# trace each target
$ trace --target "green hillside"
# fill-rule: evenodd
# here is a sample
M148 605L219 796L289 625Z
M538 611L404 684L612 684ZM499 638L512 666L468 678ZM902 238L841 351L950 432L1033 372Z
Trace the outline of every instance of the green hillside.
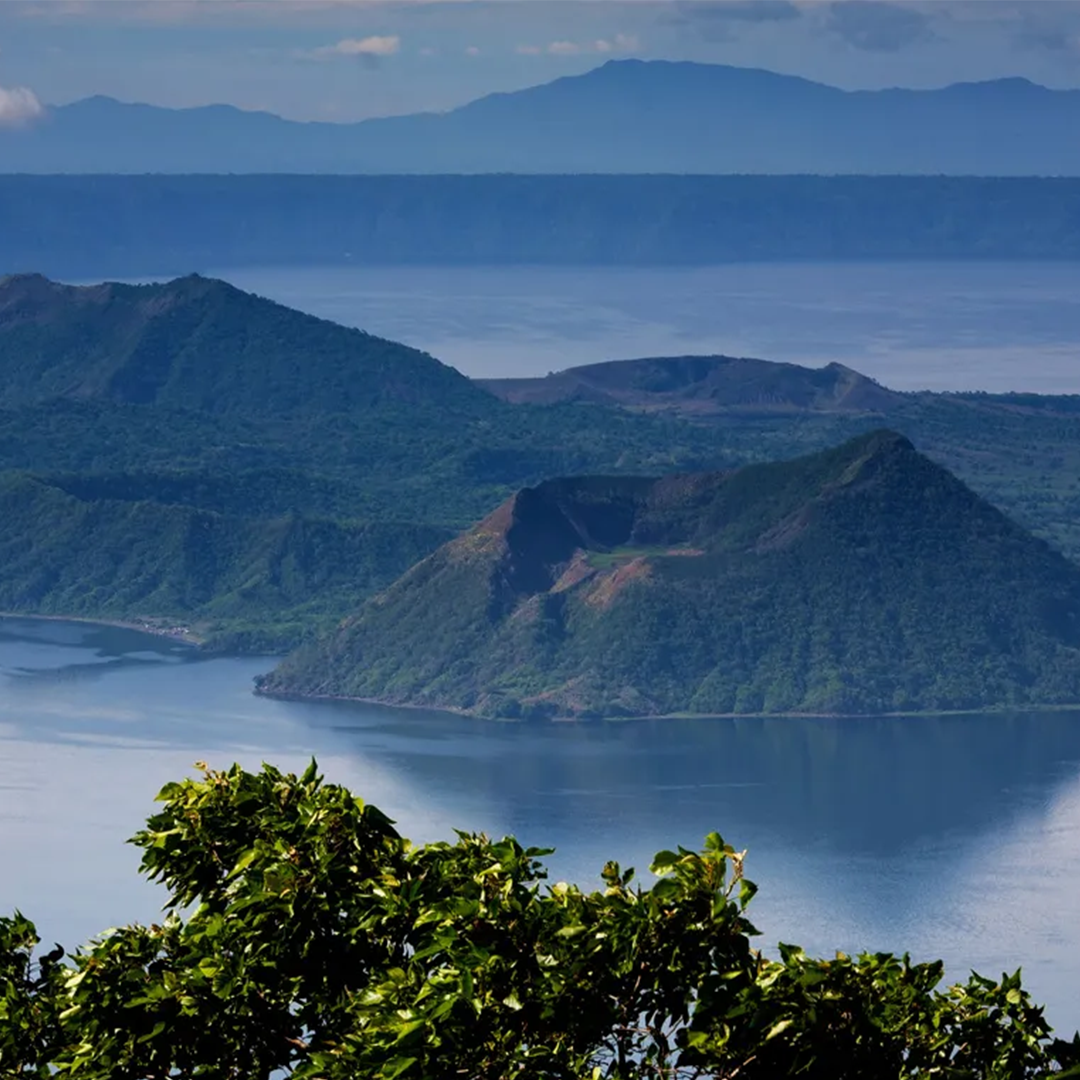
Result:
M0 610L117 618L154 617L198 623L220 645L280 648L345 613L519 486L555 474L595 469L660 471L726 460L718 434L674 421L567 407L521 409L504 403L427 354L282 307L219 282L194 276L156 285L67 287L33 274L0 279L0 493Z
M351 413L435 404L441 409L479 416L492 411L484 395L459 373L417 350L286 308L218 281L194 275L161 284L68 286L31 274L0 278L0 407L33 404L54 398L94 399L190 409L214 414L293 415L297 412Z
M477 513L468 496L479 490L480 506L491 506L509 488L556 473L588 468L657 469L720 457L723 440L718 434L661 418L632 417L606 409L556 408L519 409L500 401L459 373L420 351L304 314L196 274L161 284L66 286L32 274L0 278L0 469L106 473L190 469L229 475L238 470L282 469L345 483L359 499L374 500L382 511L403 498L443 500L452 486L447 508L423 508L466 523Z
M748 462L774 460L834 444L857 433L884 426L904 433L923 451L1023 525L1076 560L1080 558L1080 398L1074 395L896 392L838 363L816 368L746 358L690 356L607 362L569 369L540 378L484 379L479 383L500 399L523 405L577 403L712 428L731 460Z
M452 535L433 526L381 521L326 520L278 510L277 517L242 516L147 498L139 488L85 491L82 478L57 482L11 473L0 481L0 610L112 618L171 617L191 624L216 647L274 649L299 640L322 619L336 619ZM144 486L166 491L176 478L141 477Z
M1070 397L896 394L837 364L820 371L750 359L662 358L578 369L501 398L419 351L308 316L197 275L157 285L66 287L32 274L0 279L0 475L23 475L45 503L0 519L0 548L22 554L0 560L0 602L6 610L119 618L149 616L212 625L214 638L243 646L298 641L331 621L519 489L559 475L649 475L721 469L813 452L883 425L897 430L1030 530L1076 560L1080 552L1080 405ZM285 520L316 523L345 548L331 565L312 566L287 586L248 587L253 559ZM185 556L177 523L207 513L234 539L221 540L213 575ZM405 530L399 554L389 557L372 537L374 529ZM160 535L155 576L123 552L140 550ZM88 571L88 552L118 552Z
M522 491L474 528L414 567L326 640L297 651L263 682L265 692L360 697L501 715L623 715L691 713L868 712L979 708L1080 701L1080 569L1011 521L894 432L878 431L792 462L753 466L725 474L676 475L661 479L587 478L556 480Z

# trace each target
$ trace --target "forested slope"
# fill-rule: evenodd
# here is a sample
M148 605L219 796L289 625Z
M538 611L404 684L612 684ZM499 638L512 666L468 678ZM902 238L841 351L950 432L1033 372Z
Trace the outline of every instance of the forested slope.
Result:
M147 616L196 623L217 643L291 643L338 619L452 534L487 514L514 490L558 475L653 475L727 468L807 453L887 423L1032 530L1074 558L1080 556L1080 408L1075 399L895 393L839 365L817 370L753 360L662 358L582 369L542 381L540 403L505 401L421 352L319 320L208 279L189 277L158 285L73 288L26 275L0 282L0 465L9 511L0 517L0 605L10 610L121 618Z
M1080 702L1080 568L1009 520L894 432L874 432L810 457L722 473L646 478L557 479L520 492L485 520L420 563L323 641L301 649L263 681L266 692L358 697L499 715L648 715L677 713L884 712Z

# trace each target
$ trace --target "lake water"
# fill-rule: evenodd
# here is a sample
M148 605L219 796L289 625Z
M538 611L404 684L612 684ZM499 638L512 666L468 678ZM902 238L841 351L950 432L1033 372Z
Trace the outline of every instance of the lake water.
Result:
M205 271L285 304L424 349L473 377L541 375L575 365L630 357L714 353L751 356L818 366L836 359L897 389L1080 392L1080 263L908 263L748 264L699 268L428 267L248 268Z
M37 920L46 939L75 943L116 922L154 918L163 895L136 877L137 852L123 841L141 825L160 786L186 774L195 760L255 767L261 760L300 770L315 753L326 774L388 811L414 839L452 838L452 827L515 834L526 843L558 846L551 865L557 876L590 884L610 856L644 870L653 851L679 843L695 847L712 828L749 852L748 873L762 887L753 909L764 942L797 941L816 951L909 948L917 958L945 957L951 977L964 978L969 966L993 975L1023 964L1027 982L1060 1028L1080 1026L1080 916L1080 715L1060 714L876 721L676 721L598 725L515 726L338 704L269 701L251 695L251 679L269 664L259 659L206 659L184 646L131 631L68 623L0 618L0 911L18 907Z

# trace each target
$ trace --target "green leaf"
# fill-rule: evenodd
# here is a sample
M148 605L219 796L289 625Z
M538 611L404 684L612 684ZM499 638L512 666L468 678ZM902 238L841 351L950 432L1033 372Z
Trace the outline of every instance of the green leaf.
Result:
M794 1022L792 1019L785 1019L776 1023L770 1028L765 1037L765 1041L767 1042L777 1037L792 1026Z
M404 1056L391 1059L378 1073L385 1080L394 1080L398 1077L401 1076L415 1065L418 1059L414 1057L407 1057Z

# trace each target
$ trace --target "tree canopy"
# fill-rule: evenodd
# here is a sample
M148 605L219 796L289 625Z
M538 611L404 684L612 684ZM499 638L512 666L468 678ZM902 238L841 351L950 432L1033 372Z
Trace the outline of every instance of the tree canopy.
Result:
M792 1076L838 1080L932 1077L996 1080L1080 1076L1080 1038L1057 1040L1015 974L942 988L943 966L882 953L817 959L788 944L772 959L752 947L747 908L756 890L744 874L744 856L713 832L698 852L680 847L655 856L653 886L636 885L633 871L608 862L598 891L545 881L544 850L459 831L456 841L414 846L381 811L321 778L314 762L302 776L234 767L165 786L160 809L131 841L142 850L142 872L168 888L168 913L160 924L112 929L66 957L59 947L39 958L35 928L21 913L0 920L0 1076L106 1080L297 1077L312 1080L442 1078L770 1078Z

